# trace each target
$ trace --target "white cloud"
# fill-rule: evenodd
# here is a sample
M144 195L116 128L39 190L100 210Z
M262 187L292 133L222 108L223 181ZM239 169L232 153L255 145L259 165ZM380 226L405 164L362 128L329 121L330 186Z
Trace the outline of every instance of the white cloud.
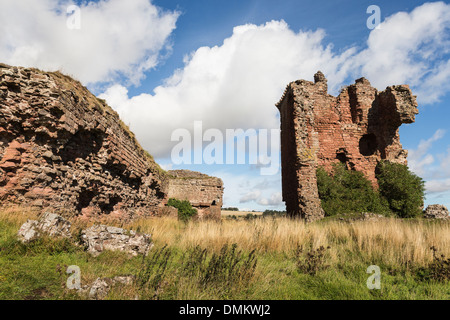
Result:
M360 73L370 80L373 85L380 89L393 84L410 84L418 96L419 103L430 103L435 102L446 92L450 89L450 63L447 58L450 51L450 5L443 2L436 2L432 3L426 3L414 9L411 13L399 12L389 17L381 24L381 28L372 31L367 42L368 48L359 53L355 60L357 64L361 65Z
M261 192L257 190L258 191L253 191L249 192L240 198L239 202L242 203L246 203L257 200L261 195Z
M429 166L434 163L435 160L433 155L428 152L431 147L433 143L443 138L445 134L445 130L438 129L431 138L425 140L421 140L417 148L409 151L408 161L410 169L418 175L421 176L425 175L425 172L428 171Z
M450 190L450 179L445 179L443 180L435 180L427 181L425 185L428 193L437 193L446 192Z
M247 171L248 166L243 167L238 170L237 166L229 166L216 171L207 172L209 175L219 177L223 180L225 188L224 195L224 207L238 207L244 211L252 211L243 209L251 208L263 211L269 206L274 209L280 210L284 210L284 204L281 200L281 175L271 177L261 176Z
M342 71L349 67L347 59L354 51L351 49L341 54L333 54L330 47L325 47L321 44L325 33L320 30L313 32L293 32L284 21L272 21L260 26L248 24L234 28L233 35L225 40L221 46L199 48L187 58L184 69L178 71L162 86L156 87L154 95L146 94L129 97L124 86L112 86L101 97L107 100L131 126L145 148L157 157L167 156L174 144L170 142L171 133L178 128L192 129L194 120L202 120L204 129L216 128L221 130L239 128L245 129L278 128L277 110L274 105L281 96L287 83L297 78L312 78L313 74L320 69L328 75L331 86L336 86L342 82L346 73Z
M144 72L154 67L159 62L161 50L170 49L168 39L175 26L178 16L178 12L165 12L155 6L148 0L102 0L98 2L85 2L80 6L81 22L79 31L67 28L66 8L74 2L65 0L61 1L55 0L2 0L0 4L0 61L13 65L31 66L49 70L60 69L87 84L117 80L117 75L122 75L135 84L144 77Z
M446 176L450 177L450 147L447 151L446 155L439 157L440 159L440 167L442 175L446 175Z
M257 203L263 206L268 206L277 207L283 205L281 192L276 192L271 195L270 198L262 198L258 199Z
M381 30L373 29L368 40L366 49L358 52L355 47L339 53L333 52L332 45L323 44L324 30L293 32L284 21L272 21L260 26L249 24L235 27L232 35L219 46L200 48L186 57L184 68L176 71L163 85L156 88L153 95L145 94L129 97L126 88L119 86L110 87L101 97L107 100L131 126L144 147L157 157L167 157L174 144L170 142L171 133L179 127L191 130L194 120L202 120L205 128L216 128L223 131L228 128L269 128L279 128L278 112L274 106L288 82L298 79L311 79L317 70L323 70L329 81L329 91L334 94L349 77L355 78L364 75L379 89L384 89L387 85L408 83L412 85L414 93L419 95L419 103L434 102L450 89L450 63L446 54L450 53L449 29L450 25L450 6L442 2L424 4L409 13L397 13L386 19Z
M440 199L444 199L448 202L450 198L450 149L448 149L446 154L438 154L437 156L433 156L429 151L435 142L441 139L445 136L445 131L439 128L433 135L433 136L426 140L421 140L417 148L409 151L408 163L411 170L412 171L425 180L426 198L428 203L433 199L436 201L440 201Z

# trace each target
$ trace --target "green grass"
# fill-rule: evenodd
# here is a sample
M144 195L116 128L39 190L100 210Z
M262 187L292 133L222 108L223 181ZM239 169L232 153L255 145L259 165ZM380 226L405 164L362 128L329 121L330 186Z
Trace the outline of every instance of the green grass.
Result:
M105 252L95 258L78 246L66 240L43 238L26 246L15 239L20 222L0 218L0 299L82 299L86 297L66 288L65 284L69 276L66 272L67 266L76 265L80 267L82 285L90 284L97 278L125 275L134 275L142 281L127 287L118 287L109 292L108 299L210 299L258 299L279 300L320 299L439 299L450 300L450 286L448 281L438 281L418 276L420 268L427 270L427 263L402 264L390 259L374 261L377 257L363 248L358 248L352 236L346 239L336 236L326 238L331 248L323 253L323 258L309 262L319 264L316 273L310 274L298 266L306 262L313 246L313 241L302 243L304 250L297 255L294 248L284 250L258 249L254 251L254 272L246 263L253 252L244 243L235 247L218 245L217 249L200 244L196 247L183 242L182 234L197 226L180 224L174 221L169 222L181 234L172 236L178 239L167 246L158 240L147 258L138 257L130 258L125 254L114 252ZM367 277L366 268L375 263L381 268L381 290L369 290L366 286ZM236 228L256 222L241 222L225 221ZM322 222L313 228L324 228L335 222Z

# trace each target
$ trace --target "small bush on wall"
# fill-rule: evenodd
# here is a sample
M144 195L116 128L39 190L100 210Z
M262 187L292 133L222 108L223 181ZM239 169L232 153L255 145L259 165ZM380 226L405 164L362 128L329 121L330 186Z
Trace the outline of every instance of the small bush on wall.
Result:
M174 198L170 198L168 202L168 206L170 206L174 207L178 209L178 215L179 219L185 222L189 221L194 216L197 214L197 209L193 208L189 201L185 200L179 200Z

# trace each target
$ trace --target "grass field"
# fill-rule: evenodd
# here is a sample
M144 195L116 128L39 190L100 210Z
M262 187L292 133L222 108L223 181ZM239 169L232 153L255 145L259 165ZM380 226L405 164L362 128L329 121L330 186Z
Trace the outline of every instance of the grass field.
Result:
M253 215L260 216L264 213L263 212L245 211L234 211L222 210L221 213L222 217L236 216L240 217L242 216L246 216L250 214Z
M93 257L79 247L66 240L43 239L27 245L21 244L16 238L17 230L27 218L33 217L33 213L10 211L0 212L0 299L82 299L86 297L66 288L65 284L69 276L65 271L68 265L80 266L82 285L89 284L99 277L111 277L121 275L136 275L136 280L133 285L117 287L110 292L107 299L274 299L450 299L449 267L450 245L450 222L436 221L385 219L376 221L347 222L336 220L325 220L310 224L284 218L271 218L248 220L230 220L183 223L169 218L139 220L122 227L152 234L155 246L147 258L138 257L130 258L121 253L106 252L97 257ZM381 290L368 290L366 280L372 275L365 272L370 265L379 266L381 271ZM74 234L78 228L86 225L80 222L74 222ZM434 257L432 247L440 254Z

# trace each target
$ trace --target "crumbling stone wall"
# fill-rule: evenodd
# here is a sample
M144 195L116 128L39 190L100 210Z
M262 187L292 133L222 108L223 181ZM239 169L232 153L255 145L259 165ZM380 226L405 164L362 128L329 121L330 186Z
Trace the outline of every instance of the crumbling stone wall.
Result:
M98 99L78 82L57 72L53 73L45 72L30 68L12 67L0 63L0 203L14 203L49 209L54 212L65 212L76 215L90 216L100 214L129 218L137 214L148 215L157 214L167 196L167 176L144 150L139 145L133 135L109 106L103 101Z
M221 216L221 210L223 202L223 183L221 179L197 172L186 170L173 170L168 172L169 178L168 198L175 198L181 200L188 200L193 207L197 209L199 219L213 219L220 220Z
M289 84L277 106L280 112L281 128L281 145L283 200L285 201L288 213L293 216L300 216L308 221L314 221L325 216L320 204L317 187L316 171L318 164L330 172L333 163L342 162L350 169L360 171L377 187L375 169L379 161L383 159L398 163L407 164L407 151L403 150L399 138L399 128L402 123L411 123L415 121L415 116L418 112L416 98L407 85L390 86L380 93L364 78L356 80L355 84L343 88L337 97L327 94L327 80L320 70L314 77L314 82L299 80Z

